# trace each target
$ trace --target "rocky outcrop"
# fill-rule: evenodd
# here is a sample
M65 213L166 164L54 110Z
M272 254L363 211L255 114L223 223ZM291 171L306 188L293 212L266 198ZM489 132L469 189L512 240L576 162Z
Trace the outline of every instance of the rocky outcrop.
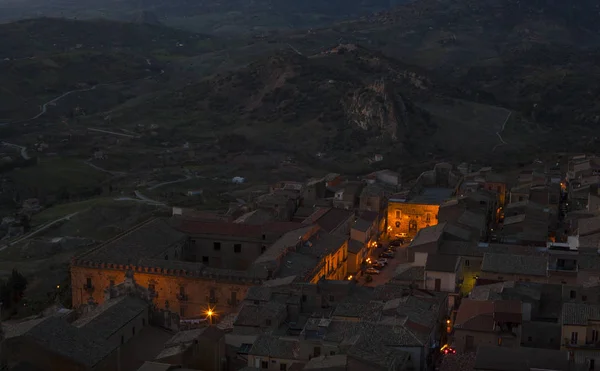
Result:
M366 131L375 131L395 141L403 137L410 129L410 123L407 106L407 102L403 96L395 91L391 85L384 80L380 80L361 88L355 90L348 99L343 102L346 116L351 123Z

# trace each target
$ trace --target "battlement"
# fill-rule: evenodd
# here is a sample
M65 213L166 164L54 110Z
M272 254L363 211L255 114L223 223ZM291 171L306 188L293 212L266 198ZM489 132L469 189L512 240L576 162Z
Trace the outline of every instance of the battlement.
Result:
M261 284L263 279L245 271L238 271L223 269L211 268L199 263L193 263L174 261L160 261L161 264L141 265L125 264L103 263L95 261L86 260L81 258L75 258L70 262L73 267L91 268L101 270L116 270L126 272L130 270L136 273L141 273L154 274L164 276L170 276L194 278L209 280L216 280L222 282L227 282L243 284Z

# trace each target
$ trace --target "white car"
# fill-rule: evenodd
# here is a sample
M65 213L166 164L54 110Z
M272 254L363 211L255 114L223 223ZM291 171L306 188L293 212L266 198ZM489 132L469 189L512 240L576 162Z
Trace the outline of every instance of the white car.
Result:
M376 262L382 265L387 265L388 263L388 259L386 258L380 258L376 260Z
M374 268L369 268L366 270L366 274L372 275L376 275L380 273L380 271Z

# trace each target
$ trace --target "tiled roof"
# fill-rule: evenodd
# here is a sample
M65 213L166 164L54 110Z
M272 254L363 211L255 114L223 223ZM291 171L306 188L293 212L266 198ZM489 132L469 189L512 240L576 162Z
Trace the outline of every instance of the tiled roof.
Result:
M397 271L395 276L393 276L392 280L405 282L410 281L410 282L414 281L418 282L419 281L424 281L424 276L425 268L421 266L414 266L410 265L412 266L407 267L403 270Z
M108 339L113 334L128 323L148 309L148 304L140 299L129 296L124 296L106 301L89 314L83 316L74 322L72 325L88 332L92 336L97 336L104 339Z
M185 239L185 235L177 231L169 225L167 221L163 219L152 219L110 240L104 244L81 257L84 260L94 261L103 263L126 264L135 264L142 258L150 258L162 255L163 252L169 249L174 245L181 242Z
M463 354L449 354L444 356L442 362L440 366L439 371L473 371L474 369L476 354L474 353L467 353Z
M414 238L409 245L409 247L414 247L439 241L443 234L446 223L439 223L439 224L421 229Z
M91 368L96 365L116 349L117 346L100 339L92 334L82 331L66 322L65 320L55 317L49 317L31 328L19 336L24 336L39 344L42 348L61 355L85 366Z
M300 345L298 341L283 339L278 337L267 335L259 335L249 352L249 355L284 359L291 360L299 358Z
M323 356L313 358L304 366L303 370L321 370L325 369L328 370L339 367L345 370L348 362L347 355L325 355Z
M372 221L368 221L361 218L357 220L356 220L354 224L352 225L352 229L354 229L362 232L366 232L373 224L373 222Z
M594 233L600 232L600 216L595 216L597 217L583 219L579 219L578 224L578 231L580 236L588 235Z
M581 303L564 303L562 309L562 325L587 325L589 320L600 320L600 305L589 304Z
M348 244L348 251L349 253L358 254L364 247L365 249L365 244L359 241L358 241L351 239Z
M380 302L368 302L366 303L341 303L337 304L333 314L334 317L351 317L360 318L361 320L374 321L378 321L384 304Z
M173 221L175 228L184 233L191 235L219 235L230 236L254 239L262 239L262 234L267 234L269 238L277 237L291 231L305 227L303 224L291 222L270 222L263 224L248 224L228 222L209 222L183 219Z
M482 272L487 272L503 274L516 274L538 276L547 276L547 270L548 262L547 257L542 256L520 255L503 254L485 253L481 267Z
M350 219L353 215L352 211L334 208L332 208L317 219L315 221L322 229L328 232L332 232Z
M494 320L516 322L518 323L522 321L522 310L521 301L509 300L484 301L468 299L463 299L457 313L454 324L455 328L479 331L492 331L494 327Z
M332 234L323 231L319 231L309 239L310 243L306 244L306 243L300 248L296 251L306 255L314 256L320 258L325 256L335 251L345 244L347 240L346 236Z
M466 210L462 213L457 222L460 224L482 231L486 229L486 217L485 215Z
M427 271L444 272L453 273L457 272L460 258L456 256L449 255L429 254L428 253L425 269Z
M475 369L488 370L518 371L536 369L567 371L570 370L568 351L565 351L520 347L514 348L483 345L478 347L475 364Z
M283 315L288 310L285 304L274 302L269 302L257 305L246 303L241 309L234 322L234 326L239 326L262 327L266 326L266 320L271 320L276 319Z

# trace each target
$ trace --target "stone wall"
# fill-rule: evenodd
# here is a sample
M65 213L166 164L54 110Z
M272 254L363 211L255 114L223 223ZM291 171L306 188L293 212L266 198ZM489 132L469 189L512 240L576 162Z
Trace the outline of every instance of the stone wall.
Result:
M217 313L227 313L235 310L241 300L245 297L248 287L254 284L260 284L260 281L245 280L232 278L195 276L172 270L165 270L161 273L135 272L135 280L137 284L154 292L153 302L159 310L163 309L172 311L180 314L182 318L201 317L209 306L214 307ZM126 270L77 265L71 265L72 300L74 309L86 303L91 296L98 305L105 300L104 290L111 286L111 281L119 283L124 281ZM92 288L86 288L89 281Z
M391 236L393 237L398 234L406 233L409 236L415 236L419 230L429 226L433 226L438 224L438 219L439 205L423 204L417 204L398 202L390 202L388 205L388 230Z

